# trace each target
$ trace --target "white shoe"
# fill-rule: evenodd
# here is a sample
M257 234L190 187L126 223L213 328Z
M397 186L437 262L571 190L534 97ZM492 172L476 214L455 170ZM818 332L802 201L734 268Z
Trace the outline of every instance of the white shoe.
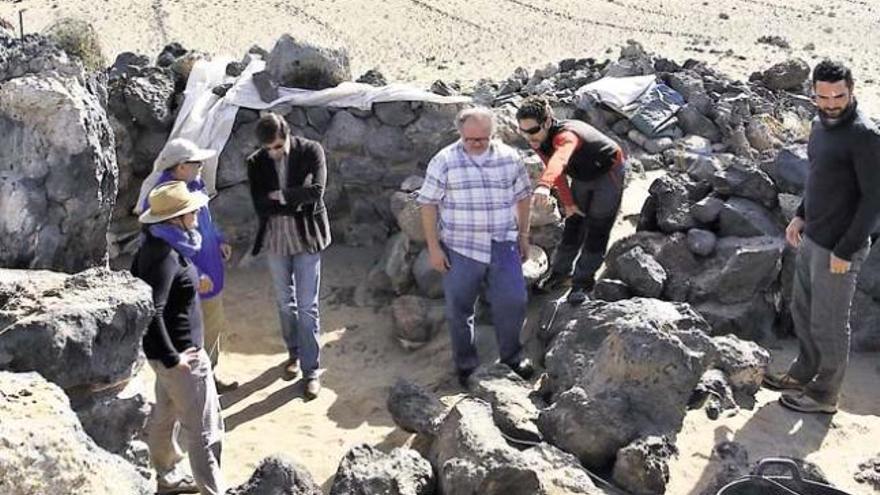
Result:
M157 495L169 495L184 494L199 493L199 489L191 475L182 472L176 467L164 473L157 475Z

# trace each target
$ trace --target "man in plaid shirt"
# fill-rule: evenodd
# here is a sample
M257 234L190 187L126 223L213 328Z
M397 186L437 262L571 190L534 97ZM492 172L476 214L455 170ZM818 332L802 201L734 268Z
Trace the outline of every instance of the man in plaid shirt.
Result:
M428 165L425 180L418 197L432 267L444 274L445 309L459 382L466 387L468 377L479 364L474 338L474 308L482 283L486 283L486 298L490 306L501 360L522 377L529 378L533 373L533 364L522 356L520 333L526 315L527 295L521 264L528 252L529 216L531 186L524 164L516 150L492 138L494 127L493 113L485 108L468 108L455 117L460 139L439 152Z

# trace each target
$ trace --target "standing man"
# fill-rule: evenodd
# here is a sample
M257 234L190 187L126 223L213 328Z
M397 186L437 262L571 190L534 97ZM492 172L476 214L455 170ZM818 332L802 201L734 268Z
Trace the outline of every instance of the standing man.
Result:
M850 336L849 313L860 267L867 255L869 236L875 229L880 211L880 135L875 124L858 110L853 91L854 83L850 69L839 63L826 60L815 66L812 77L815 102L818 108L818 117L813 123L808 145L810 168L803 200L785 232L787 242L798 248L791 309L800 352L785 374L767 374L763 383L771 388L796 391L779 397L780 403L787 408L806 413L835 413L849 355Z
M567 300L575 305L584 302L595 283L595 274L602 264L609 239L621 202L625 176L624 153L617 143L585 122L574 120L559 121L555 119L549 103L542 97L530 97L523 102L516 115L520 132L545 163L545 169L534 192L536 206L548 208L551 189L556 188L566 218L562 241L558 247L549 275L539 286L546 291L572 284ZM570 188L566 175L572 179Z
M223 305L222 292L224 285L224 262L231 258L232 250L230 245L226 243L222 233L214 223L208 207L198 210L198 230L202 238L201 247L192 257L199 274L199 296L205 333L204 337L205 349L210 358L218 392L223 393L237 388L238 382L224 382L216 376L222 341L228 325ZM201 176L202 162L217 155L216 150L202 149L190 140L183 138L175 138L166 144L156 162L156 169L162 173L156 182L157 186L172 181L181 181L187 184L188 191L208 198L207 190ZM148 191L144 191L144 201L141 206L144 212L148 207Z
M418 197L432 267L443 274L446 316L452 342L453 358L459 381L465 387L469 376L479 364L474 338L474 307L482 285L486 283L486 297L490 307L501 361L522 377L529 378L534 372L531 362L523 357L520 336L526 313L527 295L521 264L528 252L530 196L530 182L522 160L516 150L492 139L494 128L493 113L487 108L469 108L460 112L455 120L460 139L439 152L428 165L425 180Z
M291 135L288 124L280 115L269 113L260 118L255 131L262 148L246 159L252 199L259 219L259 226L252 254L257 255L265 245L268 256L268 263L275 290L281 326L281 332L288 350L289 358L284 367L284 379L291 380L296 377L298 364L301 369L305 383L305 397L310 400L316 398L321 389L318 375L320 350L319 345L320 324L319 303L321 253L331 242L329 220L323 199L327 175L324 150L318 142Z

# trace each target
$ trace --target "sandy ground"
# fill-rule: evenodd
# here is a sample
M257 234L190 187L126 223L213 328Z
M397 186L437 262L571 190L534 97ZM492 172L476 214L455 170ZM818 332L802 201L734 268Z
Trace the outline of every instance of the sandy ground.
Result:
M281 381L279 365L286 357L278 329L268 272L261 259L231 269L225 297L231 330L218 372L225 378L241 381L241 388L222 397L227 432L224 442L224 473L231 485L243 483L264 456L282 452L305 465L327 493L341 457L354 445L365 442L385 450L413 443L413 437L395 427L385 405L388 389L398 377L406 377L434 391L449 405L462 396L452 375L448 336L440 335L427 346L412 352L404 351L391 336L392 321L388 307L358 308L352 302L354 287L382 252L334 245L323 257L322 318L322 343L323 391L317 400L304 402L301 381ZM817 418L786 411L775 402L779 394L762 389L755 409L710 422L701 410L689 413L677 442L681 454L671 465L670 495L698 495L703 484L712 479L715 467L708 459L715 443L729 439L745 444L752 461L768 456L787 455L805 458L819 464L832 482L854 494L871 493L866 487L856 484L852 477L858 464L876 454L880 428L880 397L875 393L880 372L877 355L854 355L846 381L841 410L834 418ZM651 178L632 182L626 191L624 209L613 237L619 237L632 231L632 224L623 218L639 210ZM793 357L794 341L788 341L773 349L773 368L782 368ZM480 328L481 355L485 361L492 360L492 334L487 328ZM152 384L153 376L147 369L137 377L142 386ZM533 343L534 318L530 318L523 335ZM532 317L540 301L533 301Z
M39 31L62 16L88 20L98 29L106 53L114 56L121 51L136 51L156 55L164 44L176 40L193 49L237 57L255 43L269 49L280 34L287 33L312 42L345 46L350 50L354 77L375 66L392 80L429 83L435 79L474 81L482 77L499 78L508 76L518 65L531 69L568 57L616 58L619 46L627 39L636 39L649 50L680 61L690 58L704 60L739 79L792 55L811 61L828 56L849 61L860 83L859 93L872 114L880 111L880 67L880 6L872 0L640 0L263 0L19 0L0 2L0 16L18 24L18 11L24 8L25 31ZM756 43L760 36L777 35L789 41L790 50Z

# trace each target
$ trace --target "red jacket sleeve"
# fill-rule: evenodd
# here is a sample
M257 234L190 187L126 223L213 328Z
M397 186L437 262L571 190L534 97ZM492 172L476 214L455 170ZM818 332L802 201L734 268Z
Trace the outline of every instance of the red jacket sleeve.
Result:
M573 198L564 175L564 171L571 157L581 144L580 140L577 135L571 132L564 131L555 136L553 140L553 153L547 162L546 167L542 175L538 181L539 185L542 185L551 189L555 187L559 195L560 199L565 206L574 206Z

